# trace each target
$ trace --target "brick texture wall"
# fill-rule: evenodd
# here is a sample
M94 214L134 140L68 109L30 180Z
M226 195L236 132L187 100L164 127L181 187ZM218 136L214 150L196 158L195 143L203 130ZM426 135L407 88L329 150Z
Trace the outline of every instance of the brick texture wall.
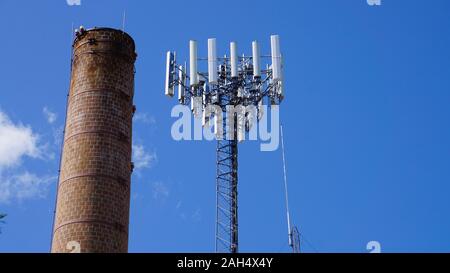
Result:
M58 190L56 215L54 225L52 245L52 252L71 252L67 249L69 242L79 242L81 252L104 252L111 253L128 251L128 239L130 188L130 179L132 170L131 153L134 82L134 63L136 58L134 40L124 32L112 29L99 28L86 31L75 39L73 47L73 62L62 159Z

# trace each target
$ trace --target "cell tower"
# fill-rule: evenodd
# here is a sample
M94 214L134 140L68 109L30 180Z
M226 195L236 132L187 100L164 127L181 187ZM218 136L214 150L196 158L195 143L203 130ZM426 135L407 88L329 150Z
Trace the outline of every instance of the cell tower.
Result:
M189 43L190 52L189 75L185 65L178 65L176 61L176 52L167 51L167 62L165 88L165 96L174 97L174 88L178 86L178 99L180 104L191 106L194 117L199 118L202 113L203 126L209 126L213 123L215 136L217 140L216 210L215 252L223 252L238 253L238 144L245 139L245 131L250 131L256 120L260 120L263 114L264 98L268 105L279 105L284 98L282 68L282 56L280 52L279 35L271 35L271 55L261 56L258 41L252 41L252 56L239 56L236 42L230 42L230 55L222 58L217 57L216 38L208 39L208 59L198 58L197 42L192 39ZM246 108L251 105L257 112L231 112L227 110L231 107L241 107ZM202 72L198 70L198 60L208 60L208 72ZM267 58L272 61L262 70L262 58Z

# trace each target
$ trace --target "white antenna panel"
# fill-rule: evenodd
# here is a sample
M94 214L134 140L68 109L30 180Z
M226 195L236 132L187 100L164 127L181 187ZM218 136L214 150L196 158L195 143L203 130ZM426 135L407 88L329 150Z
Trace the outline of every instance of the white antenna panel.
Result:
M282 80L281 80L278 82L277 91L281 98L284 98L284 85Z
M245 130L241 129L239 129L237 135L238 133L238 139L237 139L239 143L243 142L245 139Z
M244 96L244 88L243 87L239 87L238 89L237 96L241 98Z
M186 76L186 68L183 66L179 66L179 77L180 82L178 86L178 99L181 101L183 101L185 96Z
M202 114L202 126L205 127L205 126L208 127L210 126L210 115L211 113L205 109ZM208 113L209 115L206 114Z
M253 41L252 44L252 52L253 70L253 74L254 78L260 78L261 76L260 56L260 54L259 45L257 41Z
M214 38L210 38L212 39L208 39L208 67L209 83L217 83L217 77L218 79L217 70L217 56L216 39Z
M195 97L191 97L191 111L192 111L195 118L200 118L201 116L200 117L202 110L202 97L200 96L193 96Z
M236 42L231 42L230 45L230 54L231 72L231 76L234 77L238 77L238 59L237 46Z
M199 81L198 76L198 62L197 42L193 40L191 40L189 44L190 46L190 84L194 86L198 84Z
M277 81L282 80L282 73L281 68L282 70L281 59L280 45L279 36L277 35L272 35L271 38L271 45L272 65L272 77L273 81Z
M217 139L223 139L223 121L222 117L223 113L221 114L217 114L217 112L214 116L214 134L215 134Z
M264 115L264 111L263 100L261 99L258 103L258 110L257 119L258 121L261 120Z
M236 126L237 134L237 141L240 142L241 142L245 140L245 127L246 117L245 113L237 113L237 119L236 117L237 124L234 126Z
M173 86L173 76L175 61L175 54L169 51L167 52L166 61L166 71L165 90L165 95L171 97L173 97L174 93Z
M247 113L245 121L245 129L246 131L250 131L253 127L255 124L255 114L257 117L257 109L254 109L256 110Z

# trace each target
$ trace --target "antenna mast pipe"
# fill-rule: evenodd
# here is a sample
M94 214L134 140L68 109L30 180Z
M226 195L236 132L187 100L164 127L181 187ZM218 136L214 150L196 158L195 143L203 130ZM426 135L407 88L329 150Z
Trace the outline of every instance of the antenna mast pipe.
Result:
M292 238L292 227L290 221L290 214L289 207L288 192L287 177L286 166L285 153L284 142L283 127L284 126L280 125L281 137L282 151L283 167L284 179L285 197L287 216L288 233L289 239L289 245L291 246L293 245Z

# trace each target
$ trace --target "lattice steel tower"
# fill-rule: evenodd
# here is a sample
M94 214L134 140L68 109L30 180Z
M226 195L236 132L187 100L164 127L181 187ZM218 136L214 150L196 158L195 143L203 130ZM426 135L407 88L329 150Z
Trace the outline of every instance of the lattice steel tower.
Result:
M265 98L268 105L277 105L284 99L282 72L282 61L278 35L271 35L271 55L261 56L258 42L252 42L252 56L238 56L237 43L230 42L230 56L217 57L216 44L216 39L208 39L208 58L198 58L197 42L192 40L189 43L190 51L189 76L186 71L186 65L177 65L175 52L167 51L167 64L165 88L165 94L170 97L174 97L174 88L178 86L178 99L181 104L190 105L195 118L203 119L203 126L214 126L214 134L217 140L216 212L216 237L215 248L216 252L227 252L234 253L238 252L238 143L245 139L245 134L252 129L254 123L262 117ZM198 72L198 60L208 62L208 72ZM269 58L272 62L261 70L261 58Z

